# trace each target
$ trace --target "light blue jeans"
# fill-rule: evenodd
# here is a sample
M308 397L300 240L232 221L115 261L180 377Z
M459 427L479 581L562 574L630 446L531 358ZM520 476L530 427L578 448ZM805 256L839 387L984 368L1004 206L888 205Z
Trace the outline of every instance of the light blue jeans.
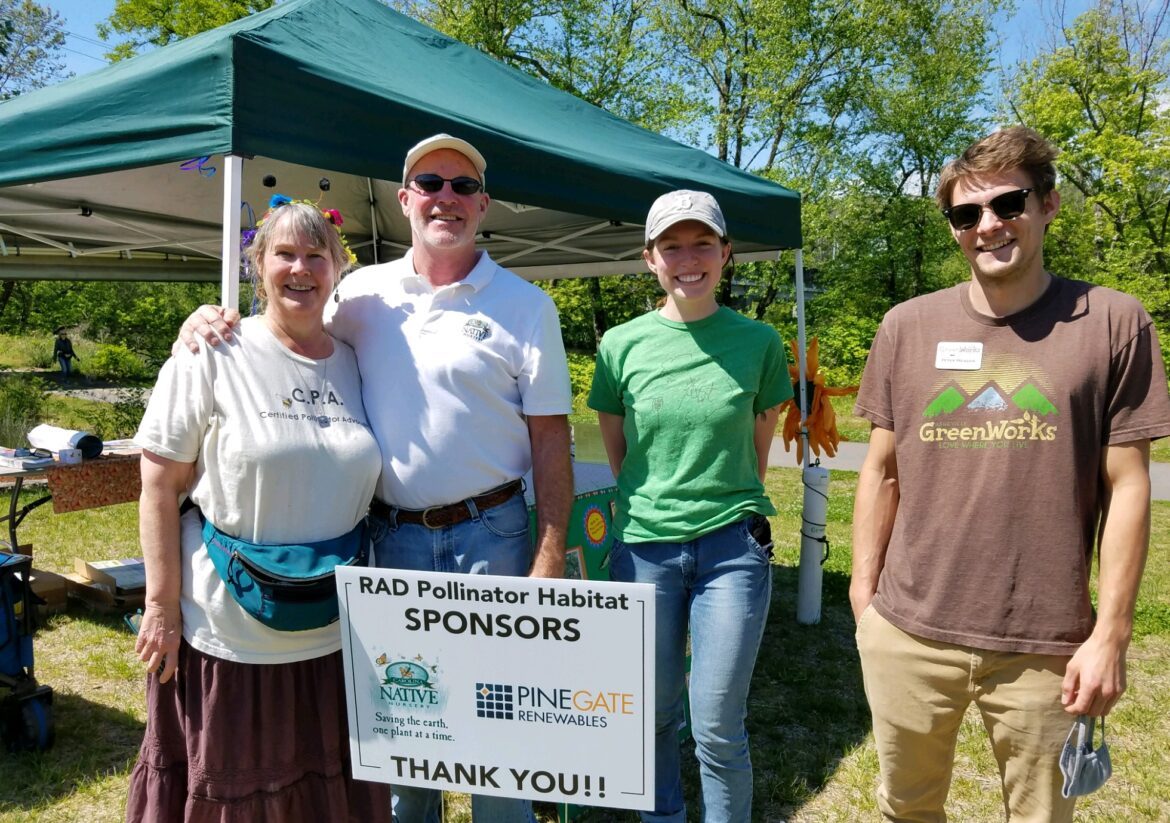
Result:
M525 576L530 569L533 555L528 529L529 517L523 494L519 492L508 502L481 512L470 501L466 501L473 515L471 520L435 530L419 524L401 524L371 515L371 534L374 546L374 562L379 567L426 571L513 576ZM441 823L441 791L416 787L394 786L393 809L396 823ZM473 823L535 823L531 801L480 795L472 795Z
M686 644L689 625L692 657L689 687L692 733L700 766L703 822L708 823L750 823L753 787L752 772L745 721L749 688L772 597L770 555L749 532L750 517L686 543L625 543L615 539L610 562L611 580L656 584L656 678L655 811L640 815L646 823L681 823L686 820L682 793L678 731L683 719Z

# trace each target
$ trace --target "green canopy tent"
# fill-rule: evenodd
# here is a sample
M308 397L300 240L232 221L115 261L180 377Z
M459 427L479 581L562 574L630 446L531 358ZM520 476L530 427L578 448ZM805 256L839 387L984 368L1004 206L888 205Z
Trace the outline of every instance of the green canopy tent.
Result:
M131 278L137 268L183 276L182 266L147 265L154 255L187 256L187 263L219 259L227 155L245 158L241 197L257 214L266 208L265 174L276 178L275 191L316 200L321 176L331 181L321 204L339 210L364 262L397 256L410 235L395 198L405 151L421 137L444 130L472 141L488 158L487 188L496 201L484 225L483 245L497 259L528 278L639 271L640 224L653 197L676 187L708 189L721 200L741 258L767 256L800 245L799 195L622 120L448 38L372 0L287 0L272 9L93 73L0 104L0 233L19 238L18 249L0 250L0 277L19 277L42 247L70 256L72 276L113 276L89 264L114 251L123 258L111 268Z
M529 279L641 272L642 222L651 200L672 188L702 189L718 197L740 261L774 259L780 250L796 249L800 351L804 350L799 194L622 120L471 49L372 0L286 0L264 12L69 81L0 103L0 279L221 279L224 303L237 302L240 229L265 210L271 192L312 199L343 214L345 231L362 264L397 258L410 243L409 227L396 200L404 154L421 137L445 131L472 141L488 158L487 187L493 199L478 241L497 261Z

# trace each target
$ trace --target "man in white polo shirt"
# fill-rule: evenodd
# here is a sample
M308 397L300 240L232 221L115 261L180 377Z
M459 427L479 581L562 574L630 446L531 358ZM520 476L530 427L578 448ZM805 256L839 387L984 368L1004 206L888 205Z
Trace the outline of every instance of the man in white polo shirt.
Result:
M354 348L362 378L365 409L381 450L384 468L371 509L376 564L384 567L469 573L558 577L563 573L566 528L573 495L568 420L572 397L556 308L546 293L497 265L474 241L490 201L484 189L485 159L470 143L443 133L423 140L408 152L398 198L412 229L412 247L401 260L360 269L343 280L325 313L331 333ZM395 814L399 823L439 823L440 791L395 786ZM534 822L529 801L475 795L472 804L475 823ZM212 328L229 340L231 330L206 306L184 323L184 340L196 332L214 344ZM519 478L532 468L537 514L535 552L529 537L527 511Z

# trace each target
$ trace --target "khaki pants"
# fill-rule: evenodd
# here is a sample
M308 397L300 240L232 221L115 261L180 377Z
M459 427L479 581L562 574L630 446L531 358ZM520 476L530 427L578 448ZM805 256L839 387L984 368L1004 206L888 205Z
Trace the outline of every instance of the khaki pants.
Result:
M972 700L979 707L999 767L1006 814L1010 823L1072 821L1074 800L1061 798L1062 777L1057 758L1074 718L1060 707L1061 683L1069 657L992 651L938 642L910 635L893 626L870 606L862 615L857 628L857 640L880 766L879 809L885 821L946 822L944 805L950 786L956 741L963 717Z

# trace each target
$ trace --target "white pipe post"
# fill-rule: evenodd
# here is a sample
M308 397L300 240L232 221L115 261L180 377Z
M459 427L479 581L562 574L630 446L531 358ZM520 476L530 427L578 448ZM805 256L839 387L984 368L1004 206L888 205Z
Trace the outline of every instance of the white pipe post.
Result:
M243 157L236 155L226 155L224 159L224 170L222 238L221 301L223 306L237 308L239 301L242 184Z
M811 466L807 421L809 405L806 364L807 354L803 260L802 250L798 248L795 252L795 282L797 303L799 398L801 414L800 436L802 441L804 458L802 476L804 487L801 533L801 548L798 572L797 621L801 624L815 624L820 621L822 592L822 565L825 530L829 472L824 468Z
M801 531L801 549L798 573L797 616L798 623L808 625L819 623L821 615L823 568L821 564L824 556L827 508L829 485L829 470L821 466L811 466L803 469L802 476L804 488Z

